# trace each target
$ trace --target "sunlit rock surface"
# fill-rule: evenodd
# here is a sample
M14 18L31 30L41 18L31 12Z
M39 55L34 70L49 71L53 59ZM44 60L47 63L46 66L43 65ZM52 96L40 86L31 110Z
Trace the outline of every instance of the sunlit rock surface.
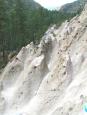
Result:
M84 110L83 107L87 102L87 5L84 10L80 16L77 16L73 18L70 22L67 21L62 24L59 28L55 25L48 29L48 30L43 37L39 45L37 46L36 46L32 43L22 48L18 55L12 60L11 60L0 75L0 115L85 115L87 114Z

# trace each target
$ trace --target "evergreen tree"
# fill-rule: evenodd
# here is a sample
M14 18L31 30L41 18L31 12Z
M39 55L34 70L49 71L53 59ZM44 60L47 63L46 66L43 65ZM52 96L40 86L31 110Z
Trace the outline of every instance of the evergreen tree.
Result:
M7 18L7 14L6 9L7 11L6 6L6 1L4 0L0 0L0 50L3 54L3 61L5 57L5 49L7 45L6 41L7 42L6 36L7 32L7 23L8 19Z

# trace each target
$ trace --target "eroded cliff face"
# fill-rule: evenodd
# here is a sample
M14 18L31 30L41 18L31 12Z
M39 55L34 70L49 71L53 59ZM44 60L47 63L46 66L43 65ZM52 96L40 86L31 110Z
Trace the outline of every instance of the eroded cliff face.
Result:
M37 46L36 46L32 43L22 48L18 55L12 60L11 60L5 68L3 72L0 76L0 115L84 115L86 114L84 110L82 108L85 103L86 103L87 99L87 5L84 10L80 16L77 16L73 18L70 22L67 21L62 24L58 29L55 25L48 29L48 30L43 37L39 45Z

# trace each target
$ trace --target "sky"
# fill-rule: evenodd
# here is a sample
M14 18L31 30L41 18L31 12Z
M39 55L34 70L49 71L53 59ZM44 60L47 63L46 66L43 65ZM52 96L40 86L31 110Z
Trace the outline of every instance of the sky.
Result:
M75 0L34 0L43 6L44 7L48 9L54 9L63 5L67 3L74 2L72 1L77 1Z

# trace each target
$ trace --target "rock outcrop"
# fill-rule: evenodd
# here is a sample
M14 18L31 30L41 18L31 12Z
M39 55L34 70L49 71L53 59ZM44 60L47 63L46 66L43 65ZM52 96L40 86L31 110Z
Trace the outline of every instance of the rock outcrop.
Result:
M83 109L84 104L87 102L87 5L84 10L80 16L77 16L73 18L70 22L67 21L63 23L59 28L55 25L54 25L50 28L48 30L43 37L39 45L37 45L37 46L32 43L22 48L18 55L14 57L14 59L8 63L8 64L0 75L0 115L84 115L86 114L84 110Z

